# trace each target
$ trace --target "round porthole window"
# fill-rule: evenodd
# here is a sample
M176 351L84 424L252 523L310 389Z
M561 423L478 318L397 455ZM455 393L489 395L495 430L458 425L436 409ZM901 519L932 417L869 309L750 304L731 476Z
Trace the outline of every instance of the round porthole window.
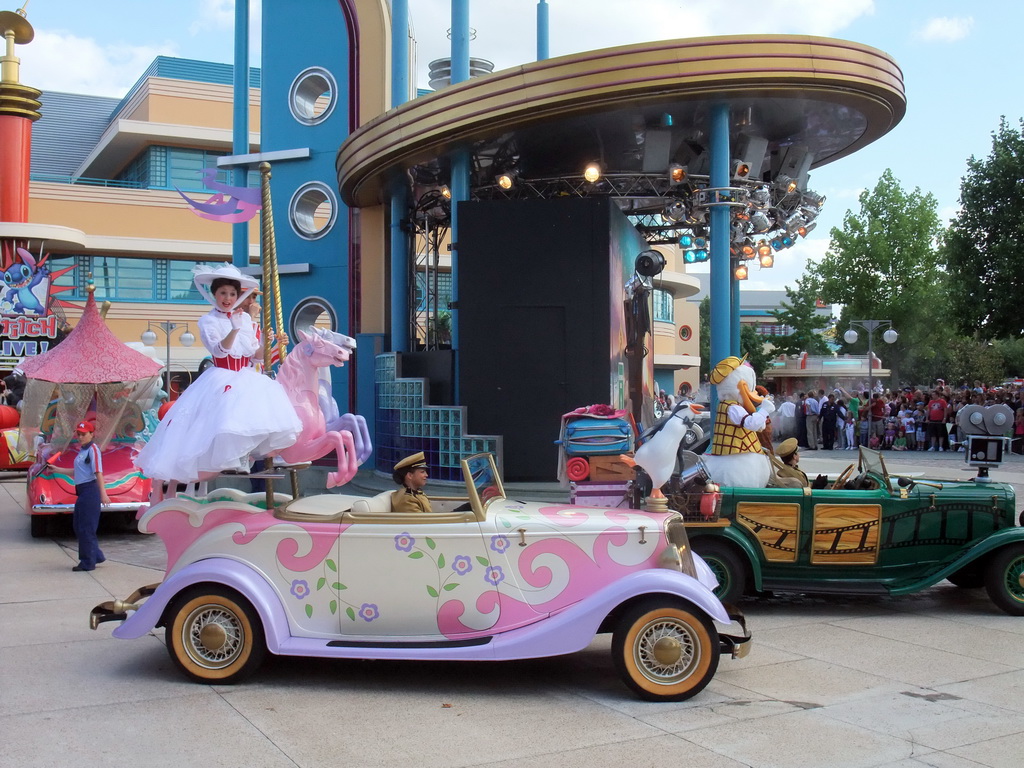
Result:
M297 342L298 338L296 331L301 329L304 333L311 326L319 327L332 331L338 331L337 315L331 304L325 298L313 296L300 301L291 314L290 323L290 337Z
M690 340L692 336L692 330L690 326L686 325L682 325L679 329L678 334L680 339L685 342Z
M289 107L294 119L305 125L314 125L326 120L333 110L338 99L338 87L335 79L329 71L320 67L310 67L299 74L292 83L289 92Z
M337 202L334 190L320 182L308 182L300 187L292 196L289 206L289 220L292 227L299 236L308 240L315 240L325 235L333 226L337 217Z

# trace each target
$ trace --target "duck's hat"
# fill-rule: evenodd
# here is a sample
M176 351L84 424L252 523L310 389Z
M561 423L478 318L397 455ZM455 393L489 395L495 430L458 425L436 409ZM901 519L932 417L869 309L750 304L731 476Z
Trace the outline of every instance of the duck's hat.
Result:
M710 383L716 385L720 383L730 374L746 361L747 355L742 358L731 356L727 357L720 361L711 372L709 377Z

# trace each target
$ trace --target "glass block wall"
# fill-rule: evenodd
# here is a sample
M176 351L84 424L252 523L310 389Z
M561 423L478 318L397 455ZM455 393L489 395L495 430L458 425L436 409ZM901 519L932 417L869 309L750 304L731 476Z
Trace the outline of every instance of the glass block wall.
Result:
M425 454L432 479L462 481L460 459L479 453L493 453L498 468L502 467L502 436L468 435L464 433L465 406L433 406L426 403L427 381L421 378L396 378L396 354L384 353L375 358L376 430L375 456L377 470L389 473L400 459L421 451Z

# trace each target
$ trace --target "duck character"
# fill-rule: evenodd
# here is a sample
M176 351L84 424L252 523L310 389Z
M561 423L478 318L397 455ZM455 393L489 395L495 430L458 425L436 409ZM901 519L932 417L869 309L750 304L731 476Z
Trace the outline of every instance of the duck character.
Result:
M719 402L716 410L710 451L703 458L712 480L721 486L767 487L771 474L770 458L763 452L757 433L763 430L775 408L769 397L756 392L756 377L753 369L745 358L730 356L718 363L710 375L710 382L715 385Z

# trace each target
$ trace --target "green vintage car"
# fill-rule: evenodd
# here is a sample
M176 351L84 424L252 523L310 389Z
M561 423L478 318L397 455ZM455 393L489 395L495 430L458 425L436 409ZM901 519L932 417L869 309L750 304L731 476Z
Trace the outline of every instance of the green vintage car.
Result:
M770 487L764 488L725 487L709 493L703 482L700 456L688 454L682 480L668 490L669 506L683 512L693 549L712 567L720 583L716 594L726 604L744 594L769 591L900 595L920 590L946 579L963 588L985 587L994 604L1011 615L1024 615L1024 530L1015 519L1015 494L1011 485L989 481L984 472L969 481L932 481L890 476L881 453L861 448L858 462L849 466L823 489Z

